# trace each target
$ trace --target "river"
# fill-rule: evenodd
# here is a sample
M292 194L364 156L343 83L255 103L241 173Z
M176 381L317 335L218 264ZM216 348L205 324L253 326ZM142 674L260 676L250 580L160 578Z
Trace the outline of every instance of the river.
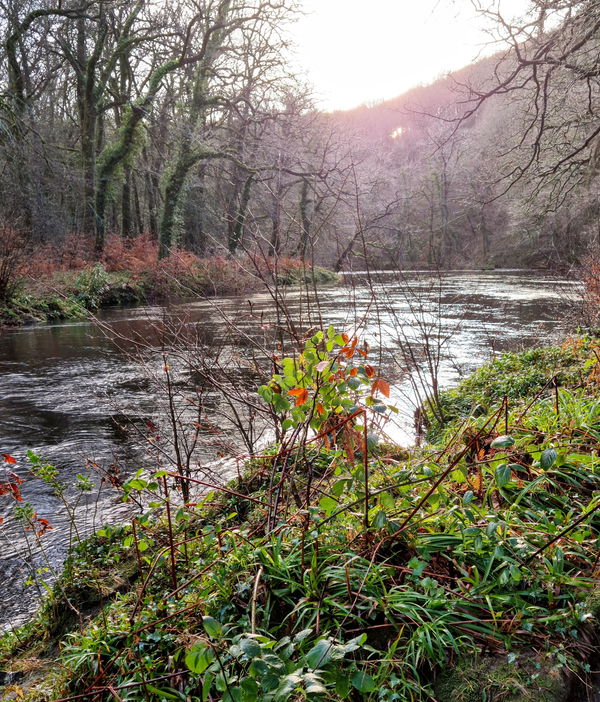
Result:
M14 503L8 495L0 496L0 568L3 590L0 606L0 627L9 628L25 621L45 590L41 582L51 583L74 537L66 509L50 487L27 472L26 451L31 450L59 468L59 478L67 487L68 504L77 503L77 523L80 536L126 517L129 507L121 502L106 477L130 474L157 456L144 447L145 434L162 421L160 389L152 380L153 360L146 347L145 366L133 357L134 339L156 346L155 364L163 364L156 327L184 318L186 328L193 328L204 348L219 348L231 354L235 343L247 356L275 350L283 311L276 315L272 297L267 293L246 297L196 301L167 308L158 306L105 310L99 316L99 324L92 321L24 327L0 332L0 452L16 457L17 465L4 465L20 475L22 495L39 516L49 520L53 528L38 539L13 516ZM370 348L370 360L392 384L392 401L400 411L396 420L385 428L393 440L406 444L413 440L412 415L426 377L424 346L429 345L429 358L434 357L439 384L445 388L498 352L553 342L562 334L577 286L572 280L548 276L538 271L498 271L486 273L456 272L438 278L427 275L347 275L345 285L320 291L318 302L298 289L286 290L283 302L288 316L301 329L332 323L338 331L356 332ZM195 461L207 463L226 453L226 445L244 452L232 428L223 422L219 398L207 392L207 409ZM73 487L79 473L95 485L89 494ZM255 387L251 372L243 379L248 389ZM215 469L231 470L232 463L220 462ZM185 388L184 378L173 378L177 388ZM417 375L416 364L424 375Z

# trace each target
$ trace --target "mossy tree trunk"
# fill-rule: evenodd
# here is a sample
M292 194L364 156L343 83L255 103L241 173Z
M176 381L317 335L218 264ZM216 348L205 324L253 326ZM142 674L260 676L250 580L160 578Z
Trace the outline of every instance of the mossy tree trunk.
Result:
M231 0L222 0L211 24L206 27L202 46L197 65L188 113L183 129L183 135L179 144L175 160L165 181L163 207L159 230L159 258L165 258L175 243L176 233L176 216L180 206L187 178L192 168L205 157L205 149L194 148L193 139L200 125L204 122L206 110L212 102L210 98L210 80L213 64L222 50L222 43L233 28L226 23L232 4Z

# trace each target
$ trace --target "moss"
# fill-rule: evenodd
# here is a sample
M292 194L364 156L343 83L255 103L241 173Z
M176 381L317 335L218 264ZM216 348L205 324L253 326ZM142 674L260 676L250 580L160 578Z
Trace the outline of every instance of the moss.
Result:
M297 285L302 284L331 285L338 284L341 280L339 275L334 272L319 266L310 267L298 266L294 266L281 271L278 273L276 282L280 285Z
M553 667L551 663L522 654L511 664L505 659L494 657L484 657L474 662L463 662L440 677L435 687L436 699L441 702L562 702L568 699L570 691L570 681Z
M518 353L506 353L484 365L455 387L441 393L437 415L444 416L443 426L429 409L424 413L427 430L427 440L433 443L439 442L445 427L451 423L471 416L475 417L489 413L506 396L509 401L517 402L526 398L534 399L538 393L552 393L555 379L557 386L577 386L585 380L584 363L594 343L586 338L575 341L569 341L559 347L537 348Z

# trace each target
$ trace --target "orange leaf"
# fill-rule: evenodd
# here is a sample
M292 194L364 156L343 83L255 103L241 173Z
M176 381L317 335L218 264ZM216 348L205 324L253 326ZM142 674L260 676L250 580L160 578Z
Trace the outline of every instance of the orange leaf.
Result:
M374 377L375 373L375 371L373 367L372 366L367 364L364 368L365 368L365 373L368 378L370 378Z
M15 458L10 455L6 453L2 453L1 455L3 458L4 462L8 463L9 464L16 464L17 462Z
M349 338L348 334L344 333L341 334L343 340L345 344L347 344L349 340Z
M350 371L350 376L353 377L357 376L358 372L358 369L356 368L352 368Z
M388 383L380 378L373 382L372 389L373 393L379 390L385 397L389 398L390 394L390 387Z
M318 414L321 415L322 415L326 412L325 411L322 404L321 403L317 403L316 409Z
M300 406L305 403L308 399L308 390L305 388L298 388L293 389L289 391L289 394L296 398L295 405L296 407Z

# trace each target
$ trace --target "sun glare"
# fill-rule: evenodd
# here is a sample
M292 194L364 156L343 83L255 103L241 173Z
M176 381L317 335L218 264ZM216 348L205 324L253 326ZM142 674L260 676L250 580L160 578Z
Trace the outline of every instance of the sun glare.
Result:
M297 24L294 31L298 47L297 60L300 70L306 72L315 89L321 107L328 110L345 109L394 97L416 85L429 83L448 72L459 68L494 50L479 18L468 0L427 0L417 3L412 0L372 0L367 9L364 0L304 0L303 4L306 14ZM503 3L508 10L518 11L520 0L512 0Z

